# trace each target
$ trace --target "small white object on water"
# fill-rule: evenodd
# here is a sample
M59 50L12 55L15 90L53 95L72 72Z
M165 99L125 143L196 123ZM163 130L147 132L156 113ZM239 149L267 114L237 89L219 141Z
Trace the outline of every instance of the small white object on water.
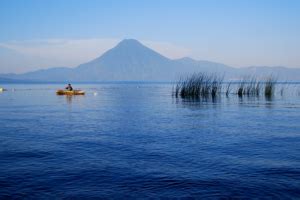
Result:
M92 93L95 95L93 96L97 96L98 93L96 92Z

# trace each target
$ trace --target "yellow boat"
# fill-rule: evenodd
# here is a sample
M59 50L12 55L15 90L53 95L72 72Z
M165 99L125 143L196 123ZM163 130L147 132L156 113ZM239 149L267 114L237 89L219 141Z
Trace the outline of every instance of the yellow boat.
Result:
M58 95L83 95L86 93L84 91L80 90L71 90L73 91L65 90L57 90L56 93Z

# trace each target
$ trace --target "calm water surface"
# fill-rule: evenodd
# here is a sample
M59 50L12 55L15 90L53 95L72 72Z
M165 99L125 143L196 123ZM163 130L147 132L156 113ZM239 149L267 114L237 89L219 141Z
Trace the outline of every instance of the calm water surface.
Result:
M68 97L55 95L55 91L64 85L36 84L4 85L9 91L0 93L0 199L12 198L17 199L57 199L130 198L134 199L155 198L209 198L213 199L228 198L300 199L300 96L296 94L283 96L277 95L273 99L241 97L232 95L227 98L223 96L215 101L191 101L171 98L172 86L167 84L107 84L73 85L88 92L85 96Z

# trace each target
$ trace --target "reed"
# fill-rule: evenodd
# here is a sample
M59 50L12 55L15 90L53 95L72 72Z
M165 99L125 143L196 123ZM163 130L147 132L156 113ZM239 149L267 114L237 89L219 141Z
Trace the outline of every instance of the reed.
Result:
M289 84L286 80L284 83L283 81L280 85L281 89L280 87L280 95L283 96L285 92L285 91L289 86Z
M226 93L225 91L227 98L231 92L231 88L232 82L229 82L226 87Z
M270 97L274 95L275 89L276 79L272 76L271 76L267 78L265 82L265 88L264 92L266 97Z
M242 96L246 94L247 86L248 78L246 77L244 77L239 83L237 90L237 95L241 97Z
M180 79L173 88L173 94L175 97L188 98L214 98L222 93L226 93L227 98L231 92L232 88L232 82L227 83L222 92L223 78L225 76L220 76L216 74L200 73L195 73L191 75L181 78ZM248 96L255 96L257 97L264 93L266 97L270 97L270 96L274 95L275 89L276 80L274 77L270 76L263 81L254 76L250 77L251 76L246 76L240 80L238 84L236 90L236 94L240 97L247 95ZM283 93L283 88L280 92Z
M244 77L240 82L236 92L239 97L240 95L240 97L244 95L251 96L259 96L261 92L262 89L261 84L262 86L262 82L260 81L255 77L250 77L252 78L246 77Z
M187 98L208 98L210 97L215 98L221 91L221 89L223 77L219 76L215 74L197 73L191 75L184 78L181 78L177 83L175 87L175 92L174 92L176 97Z
M261 82L259 80L257 83L256 81L255 91L255 95L258 96L260 95L261 86Z

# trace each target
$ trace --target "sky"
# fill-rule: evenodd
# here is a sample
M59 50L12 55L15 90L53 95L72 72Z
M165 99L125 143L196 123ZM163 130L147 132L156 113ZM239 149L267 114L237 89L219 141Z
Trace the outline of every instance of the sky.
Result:
M200 60L206 60L223 63L235 67L260 66L284 66L300 68L300 0L294 0L147 0L29 0L0 0L0 73L21 73L38 69L62 66L74 67L99 56L123 39L133 38L138 40L147 46L172 59L188 56Z

